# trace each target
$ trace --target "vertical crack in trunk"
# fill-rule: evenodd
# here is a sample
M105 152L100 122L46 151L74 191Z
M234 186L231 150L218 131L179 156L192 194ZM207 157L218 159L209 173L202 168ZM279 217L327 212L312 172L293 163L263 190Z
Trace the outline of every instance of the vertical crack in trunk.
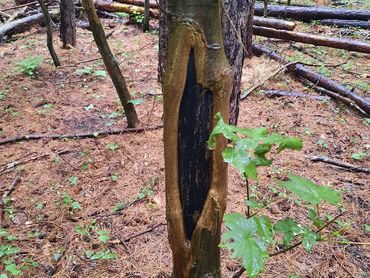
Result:
M202 212L205 201L210 187L211 181L210 152L207 147L207 143L211 130L211 121L213 97L212 93L208 90L203 88L197 83L194 56L194 49L191 49L187 69L187 77L185 85L184 92L181 102L179 116L179 128L178 147L179 159L178 163L179 173L179 181L181 201L184 217L184 225L187 239L191 240L198 219Z

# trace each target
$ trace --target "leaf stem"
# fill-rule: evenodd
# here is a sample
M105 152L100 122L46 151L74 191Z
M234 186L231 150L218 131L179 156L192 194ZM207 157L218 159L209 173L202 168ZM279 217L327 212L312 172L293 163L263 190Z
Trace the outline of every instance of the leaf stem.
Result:
M246 181L247 195L247 199L249 202L250 198L250 193L249 182L247 176L245 174ZM250 211L250 207L247 203L247 218L250 218L251 214Z

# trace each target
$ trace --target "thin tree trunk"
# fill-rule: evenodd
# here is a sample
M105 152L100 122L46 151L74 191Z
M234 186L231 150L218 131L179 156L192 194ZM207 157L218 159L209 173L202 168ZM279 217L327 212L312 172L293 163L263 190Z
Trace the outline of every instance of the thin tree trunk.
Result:
M124 109L128 124L128 128L133 128L137 126L139 121L136 112L134 105L130 103L131 97L127 88L125 80L120 69L117 61L111 51L105 36L104 30L98 17L95 10L94 5L92 0L83 0L82 3L86 12L88 16L90 26L93 33L94 39L96 43L103 60L106 68L112 80L120 99L122 105Z
M75 7L74 0L61 0L60 5L60 12L61 16L60 23L60 34L63 46L63 48L67 48L70 46L76 47L76 28L75 11Z
M171 13L170 28L170 33L168 41L167 64L163 85L164 107L164 135L166 178L166 211L168 224L169 240L173 256L173 278L221 277L220 264L220 252L219 248L222 218L226 205L227 183L227 166L223 161L221 153L227 142L222 136L217 139L217 148L211 153L207 148L207 142L212 128L215 124L214 116L216 112L221 112L224 118L228 121L231 87L230 68L224 51L221 24L221 1L197 0L182 1L168 0L168 9Z
M51 23L51 18L47 8L43 0L38 0L39 3L43 13L47 32L47 46L49 50L51 56L55 66L57 67L61 65L61 64L53 46L52 28Z
M277 30L272 28L257 26L253 26L253 34L266 37L293 41L322 46L330 47L340 49L344 49L349 51L353 51L365 53L370 53L370 44L365 42L358 41L346 39L342 39L304 33L289 31L281 30Z
M144 6L145 8L144 15L143 30L144 32L149 30L150 13L150 2L149 0L145 0L145 4Z
M169 30L169 16L167 12L167 0L159 0L159 49L158 58L159 56L158 63L158 81L162 84L165 73L167 58L167 54Z

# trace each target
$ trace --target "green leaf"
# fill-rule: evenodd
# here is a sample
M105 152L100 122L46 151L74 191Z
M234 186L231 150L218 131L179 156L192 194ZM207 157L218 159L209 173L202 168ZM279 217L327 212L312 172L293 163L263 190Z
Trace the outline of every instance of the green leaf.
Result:
M72 185L77 185L79 182L79 180L77 176L72 176L68 178L69 183Z
M258 201L251 198L249 199L251 200L245 200L247 206L249 206L251 208L261 208L265 207L265 205L261 203L258 202Z
M370 233L370 225L364 224L364 228L367 233Z
M80 204L76 201L73 201L71 204L72 209L76 209L81 210L82 208Z
M303 229L296 221L291 218L287 218L283 220L279 220L274 226L274 231L283 234L283 241L284 245L288 247L291 246L292 242L295 238L296 236L301 234L303 233Z
M79 234L83 236L90 236L89 232L80 224L78 224L74 227L74 231Z
M91 258L91 257L94 253L94 251L90 250L85 250L85 255L87 258Z
M135 105L139 105L145 102L144 101L143 99L131 99L133 100L129 100L127 103Z
M1 273L3 274L0 274L0 278L8 278L8 277L5 273Z
M313 223L315 227L320 228L324 225L324 223L318 216L315 210L311 208L309 211L309 217L312 222Z
M102 77L106 77L106 75L107 75L105 70L97 70L94 72L94 76Z
M19 253L21 250L17 247L9 245L5 244L7 245L0 245L0 258L5 257L3 256L13 255Z
M53 255L54 260L57 262L59 261L62 255L63 254L59 252L55 252Z
M351 156L352 158L356 160L360 160L367 156L367 154L363 151L362 151L358 153L353 153Z
M222 236L222 242L220 246L229 250L232 252L232 258L241 258L242 263L248 274L251 277L255 276L263 270L265 261L268 257L268 252L265 244L271 242L273 237L272 224L269 218L265 217L258 217L254 216L249 218L237 213L232 214L226 214L224 219L225 224L228 229Z
M117 257L117 255L113 252L112 252L107 249L101 251L95 252L91 250L86 250L85 253L86 257L92 260L98 260L102 259L109 260L116 259Z
M296 274L292 274L288 277L291 278L298 278L300 277Z
M83 67L85 68L77 69L75 72L75 74L81 76L87 74L91 74L92 72L92 68L90 67Z
M126 205L124 205L126 204L122 202L118 202L118 204L117 202L112 210L112 212L115 212L113 213L120 211L124 209Z
M117 150L119 147L117 144L113 143L110 143L106 145L106 148L113 151Z
M303 231L303 237L302 244L304 248L308 251L311 251L313 247L317 241L317 234L309 229L310 228L305 227Z
M104 243L107 243L108 242L110 238L108 232L109 231L103 230L99 230L97 231L98 237L98 239Z
M231 145L223 150L222 154L225 162L230 164L240 171L243 176L247 178L251 178L257 181L257 167L262 166L271 166L272 160L267 158L266 154L271 151L273 145L277 145L277 152L279 153L285 149L300 150L302 147L302 143L301 139L293 137L287 137L274 133L268 135L266 128L255 128L253 129L241 128L230 125L224 123L220 113L216 113L217 124L212 131L208 141L208 148L212 150L215 148L217 136L222 135L227 139L231 141Z
M12 275L16 276L22 274L22 273L17 267L15 263L9 263L11 264L7 264L5 267L5 270L12 274Z
M320 204L323 200L332 204L338 204L340 200L340 195L337 191L333 190L328 187L324 186L320 186L315 184L309 180L305 178L296 175L288 174L289 180L285 182L277 181L277 183L291 192L299 196L303 200L311 204L315 205Z
M118 179L118 175L116 174L112 174L111 177L112 182L113 181L117 181Z

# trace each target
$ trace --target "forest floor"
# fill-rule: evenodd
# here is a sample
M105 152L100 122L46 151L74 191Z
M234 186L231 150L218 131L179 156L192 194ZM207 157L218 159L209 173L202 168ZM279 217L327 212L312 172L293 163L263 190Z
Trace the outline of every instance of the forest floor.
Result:
M155 130L82 139L39 140L5 144L0 146L0 195L4 193L15 180L15 188L3 206L0 240L18 247L23 251L14 259L24 266L31 265L29 259L40 264L23 271L22 277L163 277L170 277L172 263L165 222L165 199L162 127ZM309 254L301 247L269 260L261 277L288 277L294 273L302 277L370 277L370 235L364 226L370 224L370 197L369 176L363 173L354 173L325 164L311 162L307 157L321 155L368 168L370 160L369 121L347 106L331 100L315 100L304 98L269 98L264 95L264 89L277 89L302 92L308 95L318 95L313 89L305 87L287 74L281 73L241 102L238 126L244 127L266 126L270 131L303 138L304 146L301 152L288 152L277 157L272 168L261 169L259 182L252 185L252 194L272 204L263 212L276 221L290 215L303 223L309 222L306 208L289 195L275 193L274 179L292 172L341 191L343 206L347 209L339 222L328 227L323 235L336 232L342 236L336 243L319 242ZM29 134L76 134L86 132L92 133L127 127L116 92L99 59L88 62L84 61L100 57L90 32L79 28L77 49L63 50L55 32L54 42L63 67L54 69L46 47L44 28L34 28L13 41L0 46L0 139ZM157 23L153 21L152 32L144 33L135 25L103 20L107 33L114 30L108 41L114 53L122 53L117 57L136 102L142 128L160 126L162 122L162 104L161 87L157 80ZM278 50L281 55L297 60L322 65L314 69L353 88L369 97L369 55L328 48L258 38L259 42ZM242 90L246 90L282 65L264 57L254 57L245 61ZM227 212L245 212L246 188L238 173L230 167ZM32 77L20 73L19 62L32 56L45 58ZM337 36L347 36L338 28L301 24L298 30ZM239 267L238 261L230 259L226 251L222 251L222 277L231 277ZM349 36L363 40L370 35L367 31L351 30ZM86 258L86 251L108 258L116 253L117 259L95 260ZM337 214L338 208L327 206L324 213ZM344 239L354 243L344 244ZM356 154L359 161L351 157ZM337 67L327 67L328 63Z

